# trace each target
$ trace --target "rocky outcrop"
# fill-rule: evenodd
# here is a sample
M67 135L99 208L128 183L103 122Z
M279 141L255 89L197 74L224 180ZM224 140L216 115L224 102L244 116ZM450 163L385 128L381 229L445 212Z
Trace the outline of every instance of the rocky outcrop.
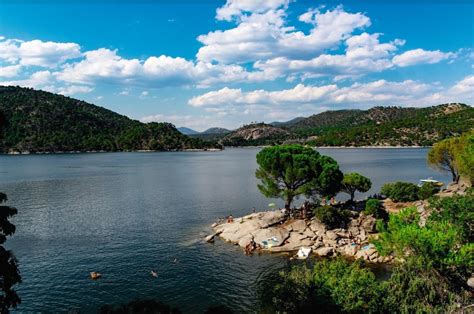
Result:
M294 252L303 247L310 247L315 255L328 256L339 254L350 257L363 259L375 263L388 262L390 258L382 257L378 254L374 246L368 243L369 237L375 236L375 217L361 214L351 219L346 229L328 229L325 225L315 218L308 220L298 219L285 221L281 211L266 211L252 214L236 219L232 222L213 225L214 232L224 240L245 248L254 241L258 250L272 252Z

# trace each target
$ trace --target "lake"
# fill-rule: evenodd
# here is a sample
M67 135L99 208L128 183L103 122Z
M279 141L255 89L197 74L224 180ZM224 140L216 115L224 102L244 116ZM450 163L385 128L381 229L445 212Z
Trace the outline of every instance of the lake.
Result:
M288 263L288 256L266 254L245 256L240 248L218 241L214 244L204 244L201 239L210 232L210 226L217 218L229 215L240 216L251 212L252 207L262 210L275 201L264 198L257 189L255 176L257 148L235 148L217 152L115 153L0 156L0 191L8 194L9 204L18 208L19 213L13 220L18 232L6 242L19 259L23 283L17 286L22 302L17 311L51 312L79 309L83 312L94 312L104 304L127 302L134 299L154 298L178 307L185 313L203 312L210 305L224 304L240 312L252 312L258 309L258 292L264 285L265 281ZM336 159L344 172L356 171L372 179L373 187L367 194L378 192L384 182L399 180L415 182L422 178L431 177L447 183L449 178L430 169L426 164L427 149L404 148L400 149L319 149L320 152ZM88 278L91 271L102 272L103 278L94 282ZM158 273L157 279L150 275L151 269Z

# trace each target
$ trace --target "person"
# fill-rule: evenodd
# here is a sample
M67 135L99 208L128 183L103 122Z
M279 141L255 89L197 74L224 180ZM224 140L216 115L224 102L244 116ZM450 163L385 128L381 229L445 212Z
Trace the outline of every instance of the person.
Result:
M245 253L246 255L250 255L256 248L256 244L253 238L252 238L248 244L246 245L245 249Z
M254 206L252 209L253 214L254 213L256 213L256 208Z
M227 223L233 223L233 216L231 215L229 215L227 219Z

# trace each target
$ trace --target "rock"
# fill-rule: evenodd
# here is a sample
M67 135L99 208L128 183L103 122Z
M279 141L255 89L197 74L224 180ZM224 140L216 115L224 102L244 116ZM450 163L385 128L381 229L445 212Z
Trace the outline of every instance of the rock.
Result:
M370 216L366 216L361 222L361 226L366 232L371 233L375 231L375 228L376 220L374 217Z
M348 244L339 248L338 251L342 254L346 255L347 256L352 256L356 255L357 251L357 247L354 245Z
M316 250L316 254L320 256L325 256L332 255L334 251L334 248L332 247L321 247Z
M214 223L210 226L213 228L214 228L219 224L215 223Z
M467 284L470 288L474 288L474 277L470 277L467 281Z
M238 241L238 245L243 248L245 248L251 241L254 238L252 234L248 234L244 236Z
M309 225L309 229L318 235L323 235L327 229L325 225L318 220L314 218L313 218L310 223Z
M275 237L276 241L275 242L272 246L281 246L285 240L289 238L290 234L286 229L278 227L271 227L269 228L261 229L255 232L254 237L254 239L256 243L261 245L263 240L267 241L269 238Z
M361 242L365 241L367 238L366 233L364 229L359 229L359 235L356 237L359 238Z
M315 250L319 248L324 246L324 245L322 241L317 241L313 243L313 250Z
M306 223L304 220L300 219L298 219L285 226L286 229L291 228L291 231L300 232L304 232L307 227Z
M213 243L214 241L215 234L210 234L212 235L209 235L205 237L205 241L208 243Z
M326 238L330 240L336 240L338 237L338 235L334 232L330 230L326 232Z
M343 238L350 238L350 233L348 231L344 230L342 231L340 231L336 232L336 235Z
M273 225L278 223L281 222L284 217L280 210L276 210L278 211L271 211L261 212L257 214L257 217L261 226L261 228L266 228Z

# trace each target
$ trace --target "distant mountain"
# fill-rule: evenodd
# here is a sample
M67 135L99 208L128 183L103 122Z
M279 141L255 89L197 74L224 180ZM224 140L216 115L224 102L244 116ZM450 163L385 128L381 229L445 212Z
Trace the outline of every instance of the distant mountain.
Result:
M257 145L261 145L271 143L279 143L283 140L287 138L291 135L288 131L281 128L275 127L271 125L263 123L257 123L255 124L246 125L238 129L233 131L225 136L221 141L222 144L226 146L238 146Z
M0 87L0 152L33 152L108 151L148 150L176 150L214 147L214 144L207 143L199 139L194 139L182 134L171 123L151 123L145 124L101 107L71 98L43 91L17 87Z
M178 127L177 130L183 134L188 135L193 135L201 133L199 132L194 130L186 127Z
M199 133L204 135L208 134L227 134L231 132L231 131L225 128L215 127L211 127L213 128L208 128L208 129L202 132Z
M273 126L280 127L290 126L295 124L304 119L306 118L304 117L297 117L288 121L284 122L275 121L270 123L269 124Z

